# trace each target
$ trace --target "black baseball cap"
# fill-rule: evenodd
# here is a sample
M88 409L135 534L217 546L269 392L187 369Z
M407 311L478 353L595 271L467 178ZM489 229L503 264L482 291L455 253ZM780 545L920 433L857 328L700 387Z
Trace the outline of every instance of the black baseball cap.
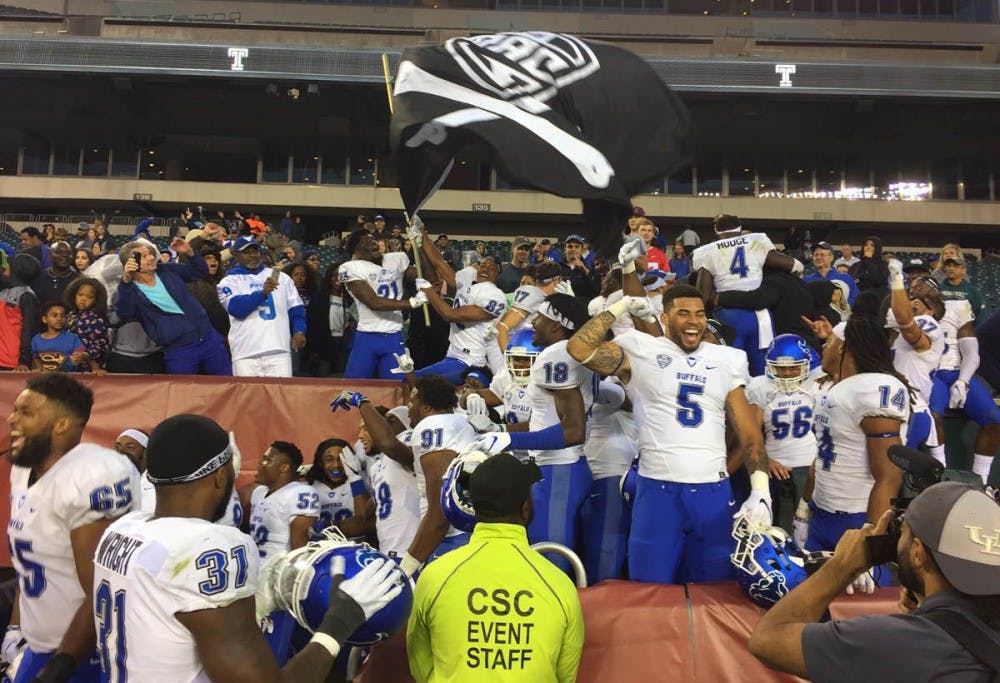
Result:
M474 470L470 478L470 497L476 513L488 516L505 516L517 513L526 499L531 496L531 486L542 479L541 471L533 460L522 462L509 453L501 453L487 459Z
M966 484L957 482L942 482L929 487L917 496L908 507L904 518L914 536L928 547L943 575L954 588L969 595L994 595L1000 582L1000 554L995 543L1000 536L1000 506L990 497Z
M907 260L902 269L903 272L906 273L917 270L921 270L929 272L931 271L926 261L921 258L913 258L908 260Z
M585 240L583 237L577 234L572 234L566 238L565 243L576 243L583 244Z
M820 241L813 246L813 252L819 249L830 251L832 254L834 250L830 243L825 241Z

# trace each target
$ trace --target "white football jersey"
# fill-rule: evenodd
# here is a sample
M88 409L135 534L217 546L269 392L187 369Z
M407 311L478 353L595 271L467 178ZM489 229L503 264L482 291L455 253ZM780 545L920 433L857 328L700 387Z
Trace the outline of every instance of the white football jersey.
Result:
M233 360L290 352L291 330L288 313L289 309L304 305L292 280L288 275L280 272L279 285L256 310L242 320L230 315L230 330L228 338ZM221 304L227 311L231 297L246 295L261 291L266 280L270 277L271 269L265 268L258 273L239 272L229 274L218 283L217 290Z
M242 507L239 500L239 496L234 486L226 512L215 523L239 528L242 522ZM142 512L154 513L156 505L156 490L154 485L149 481L146 471L140 475L141 504L139 508Z
M123 683L127 680L148 683L209 683L210 679L203 668L194 636L178 620L174 614L224 607L254 595L257 583L259 560L253 541L239 530L192 518L152 518L151 513L133 512L112 524L101 537L94 559L94 604L99 653L104 674L101 679L112 683Z
M970 304L967 300L944 300L945 313L940 323L945 339L945 346L937 369L946 370L959 370L961 362L961 353L958 343L958 331L965 325L974 321L975 317Z
M869 463L866 436L861 427L861 421L867 417L886 417L900 420L900 438L905 443L906 428L910 413L909 393L902 383L891 375L879 373L861 373L820 389L816 396L814 416L814 428L818 441L813 500L818 507L829 512L860 513L867 510L870 492L874 482Z
M527 388L516 385L512 381L508 370L505 368L494 376L489 388L491 392L501 400L503 405L498 407L502 411L501 415L506 424L529 423L532 410Z
M255 488L251 495L251 512L249 528L250 534L257 546L261 558L288 551L290 547L290 524L297 517L301 516L319 518L318 495L307 483L292 481L268 496L268 487L262 485Z
M606 378L600 382L597 393L589 415L587 439L584 445L584 452L594 480L613 476L619 477L626 472L637 453L636 443L639 436L632 412L621 409L626 397L624 389L615 381Z
M378 297L400 301L403 297L403 277L410 264L408 256L402 252L391 252L383 255L381 265L365 260L352 260L341 265L339 271L339 280L343 283L358 281L367 283ZM403 321L402 311L375 311L356 299L358 312L357 331L386 333L402 331Z
M712 275L715 288L718 292L733 291L750 291L758 288L762 280L764 263L769 252L776 248L765 233L750 233L713 242L695 249L692 255L692 272L696 274L699 269L704 268Z
M506 306L506 296L495 284L488 282L476 282L477 268L469 267L456 272L457 291L453 301L453 308L471 305L478 306L491 315L494 319L499 317L504 313ZM494 322L489 320L476 323L451 323L447 356L473 366L485 366L487 362L487 344L498 346L492 341L486 341L485 329Z
M599 378L589 369L571 357L566 350L567 341L563 340L546 347L536 358L532 367L528 391L532 408L529 423L530 431L539 431L560 423L553 390L576 389L582 394L585 415L590 411ZM536 459L538 465L573 464L584 455L583 444L546 452L533 450L528 453Z
M703 343L690 355L666 337L653 337L636 330L614 339L628 356L632 375L625 389L633 403L639 434L638 444L640 455L639 473L644 477L665 481L685 483L711 483L726 478L725 407L729 393L748 384L748 362L745 352L739 349Z
M751 378L746 389L746 397L749 403L759 406L763 412L763 431L765 439L765 448L768 458L788 468L805 467L811 465L817 454L817 443L813 430L814 388L810 379L798 390L791 392L778 391L774 381L765 376Z
M421 517L420 508L420 499L415 474L384 454L377 454L371 467L372 491L376 514L376 532L380 551L394 557L399 557L406 553L416 534ZM409 429L397 437L402 443L409 443Z
M324 528L335 522L346 519L354 515L354 500L350 483L346 481L342 484L334 488L329 487L326 483L318 480L310 484L318 497L318 503L320 526Z
M422 419L412 430L411 445L414 455L414 469L419 499L419 512L421 519L426 514L428 506L426 483L424 472L420 463L422 456L427 453L448 450L459 453L472 446L478 435L465 416L457 414L436 414ZM447 536L457 535L462 532L450 526Z
M11 466L11 517L8 526L8 538L12 561L18 575L20 620L23 637L34 652L52 652L59 646L73 616L85 598L77 573L70 537L71 531L83 526L117 518L138 507L139 474L132 462L124 455L95 444L81 443L66 453L40 478L29 486L31 468Z
M915 322L931 341L931 347L924 351L917 352L910 343L906 341L902 334L898 334L892 345L894 368L906 378L911 387L917 392L920 399L924 404L929 401L932 385L931 373L938 368L945 346L945 340L943 328L931 315L914 316Z

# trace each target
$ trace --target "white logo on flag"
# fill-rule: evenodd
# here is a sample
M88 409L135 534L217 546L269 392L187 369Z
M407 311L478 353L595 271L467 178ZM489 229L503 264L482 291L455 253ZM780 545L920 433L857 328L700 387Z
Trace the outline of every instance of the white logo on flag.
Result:
M228 49L228 56L232 61L230 69L233 71L243 71L244 69L243 60L248 56L249 50L246 48L238 48L234 47Z
M792 87L793 85L791 78L791 75L796 73L796 65L792 64L777 64L775 67L775 73L780 74L781 77L779 83L779 87Z

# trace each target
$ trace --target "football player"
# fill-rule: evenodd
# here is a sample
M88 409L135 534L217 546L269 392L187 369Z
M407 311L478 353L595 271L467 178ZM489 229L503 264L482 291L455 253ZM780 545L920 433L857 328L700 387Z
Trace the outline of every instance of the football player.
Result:
M445 282L456 291L452 306L448 304L427 280L417 279L417 289L425 294L436 312L451 325L448 350L443 360L415 371L415 376L440 375L456 386L462 382L462 374L467 368L488 366L488 345L494 345L486 331L490 324L503 314L506 307L506 296L495 284L499 276L499 265L493 256L483 256L478 265L465 268L456 273L428 238L419 220L409 227L407 234L414 248L420 248L423 256Z
M492 455L502 452L527 450L542 470L543 479L531 488L535 514L528 528L529 542L553 541L572 549L576 546L580 507L590 491L592 480L583 449L586 432L586 417L594 398L596 379L593 373L567 353L568 338L588 320L586 303L569 295L556 293L547 297L533 323L533 344L543 349L532 365L527 395L531 403L530 432L500 431L484 435L477 440L477 449ZM570 566L561 556L552 560L565 571Z
M691 258L691 271L696 274L696 286L704 299L708 300L713 290L720 292L731 291L750 291L758 288L762 280L764 266L795 273L803 271L803 265L793 258L776 251L773 242L763 233L742 234L742 227L737 216L719 215L712 224L718 240L694 249ZM764 373L764 351L774 336L769 312L720 308L714 316L737 331L734 346L745 351L749 357L751 375L757 376Z
M91 611L91 593L93 586L93 557L102 533L115 519L138 507L139 475L130 459L112 450L80 441L93 405L93 392L64 373L42 373L28 380L25 389L16 397L9 419L11 472L9 545L18 580L17 621L26 645L13 682L98 682L100 673L94 660L95 632Z
M319 496L308 484L298 481L298 469L302 463L302 452L292 443L275 440L265 452L258 464L255 482L259 485L251 491L249 530L262 558L304 546L309 540L310 527L319 519Z
M770 528L771 518L768 467L760 426L755 420L743 390L748 381L746 355L742 350L702 342L707 320L703 298L696 288L678 284L664 294L661 320L667 335L657 338L637 329L604 341L615 318L626 313L648 325L656 324L652 306L646 297L626 296L590 320L572 336L566 349L572 357L600 375L619 377L637 410L639 464L628 549L630 578L640 581L666 583L733 579L735 570L729 561L733 548L732 530L735 505L726 468L726 416L738 439L740 453L750 473L751 493L737 514L746 514L755 527Z
M318 496L319 520L312 526L310 535L313 540L320 538L323 530L332 525L340 529L347 538L363 537L373 529L372 521L366 514L368 496L362 480L358 477L350 478L341 456L351 453L350 448L346 441L338 438L330 438L319 443L316 448L312 465L304 477Z
M329 608L319 628L296 656L280 670L254 617L259 561L253 541L239 530L210 523L225 512L235 480L231 442L226 432L210 419L196 415L177 415L161 422L149 437L148 472L157 490L156 512L134 512L108 527L93 554L93 616L87 622L99 631L99 651L104 681L156 683L183 681L211 681L219 683L323 682L347 638L373 614L389 603L400 590L385 559L377 559L351 579L330 583Z
M396 366L395 355L402 353L404 346L402 330L403 326L402 312L420 307L427 302L426 294L420 293L408 299L402 299L404 279L413 280L415 270L409 265L409 257L403 252L381 253L376 239L364 230L357 230L348 236L345 246L352 259L339 267L339 279L357 302L358 320L354 343L346 366L345 378L366 378L393 379L391 371Z

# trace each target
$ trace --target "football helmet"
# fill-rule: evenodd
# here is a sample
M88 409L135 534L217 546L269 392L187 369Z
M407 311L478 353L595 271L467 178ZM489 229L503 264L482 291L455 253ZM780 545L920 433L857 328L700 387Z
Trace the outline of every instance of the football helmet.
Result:
M635 498L638 473L639 456L636 456L628 469L620 478L619 487L620 492L625 502L626 507L631 508Z
M737 569L738 582L745 595L753 602L767 609L807 578L802 552L780 527L772 527L762 532L752 524L746 514L738 516L732 532L736 545L731 561Z
M811 357L811 349L802 337L792 334L783 334L774 338L765 355L766 371L767 377L774 381L779 391L790 392L798 390L809 377ZM798 369L796 374L786 374L780 371L788 368Z
M505 364L513 383L518 386L525 387L529 384L531 370L535 359L544 349L533 344L534 331L529 325L516 331L512 336L505 352Z
M323 539L281 555L265 565L261 571L261 583L266 583L274 608L288 611L302 627L312 633L320 626L329 605L332 563L336 556L344 558L344 578L351 578L375 558L386 557L367 544L348 541L339 530L330 527ZM351 645L368 645L387 638L405 626L412 604L413 595L410 582L400 570L397 579L404 588L389 604L374 614L345 641Z
M471 451L457 455L451 462L442 480L440 498L441 508L447 520L456 528L462 531L468 532L472 531L476 524L475 512L469 493L469 482L471 474L476 468L490 456L480 451Z

